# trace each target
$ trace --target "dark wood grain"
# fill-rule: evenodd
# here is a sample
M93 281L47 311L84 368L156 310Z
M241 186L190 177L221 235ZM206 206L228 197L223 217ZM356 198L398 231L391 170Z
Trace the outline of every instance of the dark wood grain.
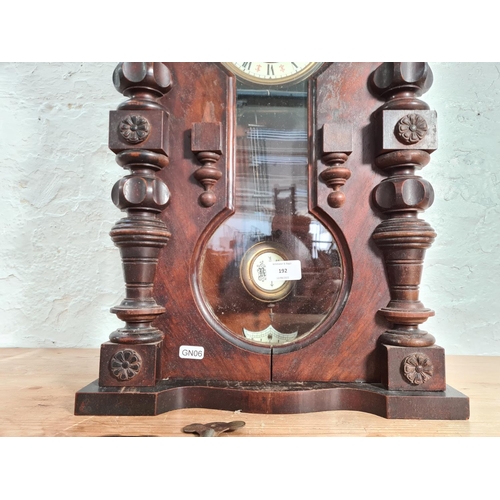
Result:
M258 330L268 325L273 303L229 311L224 320L215 314L222 275L232 262L231 254L209 250L208 243L217 229L235 215L236 129L236 80L221 63L123 63L114 73L115 87L128 98L110 117L110 147L117 155L117 162L131 172L113 187L113 202L127 214L110 233L122 256L127 296L114 311L127 325L113 333L101 349L100 380L76 393L75 413L83 415L153 415L179 408L197 407L263 413L295 413L331 410L360 410L389 418L468 419L469 398L445 385L444 349L434 345L434 336L418 328L433 313L417 299L425 253L437 234L418 214L431 206L434 196L431 184L414 173L427 164L436 146L436 115L419 97L432 85L432 74L427 63L325 63L308 81L307 146L308 214L296 214L294 186L275 186L272 232L308 243L310 221L315 218L333 235L338 262L311 272L319 291L292 302L288 294L281 298L283 333L300 305L311 325L295 341L282 344L258 343L242 336L242 323ZM254 301L237 276L230 287L231 303ZM203 359L188 359L180 355L182 345L203 353ZM279 193L289 190L291 196L283 198ZM302 264L305 276L308 271L306 259Z
M172 234L169 244L161 253L155 280L155 297L168 311L155 322L156 327L166 333L162 359L165 376L175 378L229 380L269 380L271 368L271 348L257 345L251 350L242 348L247 345L232 335L214 318L203 299L199 281L199 273L205 246L214 230L234 212L233 197L235 95L234 80L223 66L211 63L168 63L174 84L170 92L163 97L161 103L169 110L171 131L170 150L170 162L173 167L159 174L170 187L172 195L168 209L163 212L162 218ZM221 148L222 153L216 167L223 175L212 189L217 201L208 208L199 203L200 185L194 176L200 165L196 154L192 151L191 132L193 124L202 122L208 115L213 123L220 123L223 131ZM203 346L206 352L203 361L179 358L180 345Z
M379 386L370 384L328 383L246 383L182 380L184 381L162 381L154 388L126 389L100 388L96 382L90 384L76 393L75 413L79 415L156 415L169 411L186 408L201 408L269 414L307 413L334 410L351 410L367 412L387 418L401 419L454 420L465 420L469 418L469 409L468 398L449 386L443 392L424 392L386 391Z
M371 202L372 190L384 177L373 166L373 131L370 127L371 114L380 106L380 102L369 92L367 82L370 75L377 67L377 63L369 64L336 63L331 65L313 81L315 100L311 104L311 127L315 154L310 168L311 210L338 238L344 264L344 278L337 307L319 328L309 337L302 341L301 349L287 353L285 348L276 348L273 360L273 380L354 381L376 382L380 380L377 349L378 337L388 328L385 320L377 314L377 310L387 304L389 293L381 253L372 242L372 233L380 222L380 216L373 210ZM331 208L327 201L330 190L324 183L318 182L317 172L326 168L321 161L321 131L324 124L332 121L332 116L338 121L350 123L352 127L352 152L348 160L352 176L342 189L347 201L339 208Z

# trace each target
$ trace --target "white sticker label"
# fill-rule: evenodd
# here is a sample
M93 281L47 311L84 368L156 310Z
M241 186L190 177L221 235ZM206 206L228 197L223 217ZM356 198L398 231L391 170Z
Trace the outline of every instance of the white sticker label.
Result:
M198 346L190 346L184 345L179 347L179 357L183 359L195 359L199 360L203 359L204 355L204 347Z
M266 269L269 275L269 279L281 280L284 281L295 280L299 280L302 278L301 269L301 262L298 260L291 260L287 261L283 260L279 260L281 261L276 261L268 263L267 262Z

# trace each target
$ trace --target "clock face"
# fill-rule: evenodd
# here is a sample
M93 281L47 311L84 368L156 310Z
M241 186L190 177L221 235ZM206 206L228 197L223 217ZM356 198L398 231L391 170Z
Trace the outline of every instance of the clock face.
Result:
M285 251L272 244L266 243L259 243L250 248L243 257L240 269L241 279L244 286L250 295L261 301L268 302L276 302L286 297L292 289L293 283L289 281L283 281L275 278L271 271L271 266L273 262L288 260Z
M231 62L223 64L241 78L255 83L268 84L279 84L293 82L300 82L320 67L322 63L310 62Z

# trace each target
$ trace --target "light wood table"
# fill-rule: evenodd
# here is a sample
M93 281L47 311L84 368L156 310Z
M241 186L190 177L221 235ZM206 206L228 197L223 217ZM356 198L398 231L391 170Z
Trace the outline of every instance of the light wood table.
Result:
M0 436L175 436L193 438L193 434L184 434L181 429L190 423L201 422L244 420L246 426L232 433L224 433L220 437L245 436L429 436L500 436L500 357L458 356L446 356L447 383L470 398L470 419L466 421L389 420L370 414L353 411L334 411L287 415L267 415L203 409L189 409L177 410L154 417L74 416L74 396L76 392L97 378L99 355L98 349L0 349Z

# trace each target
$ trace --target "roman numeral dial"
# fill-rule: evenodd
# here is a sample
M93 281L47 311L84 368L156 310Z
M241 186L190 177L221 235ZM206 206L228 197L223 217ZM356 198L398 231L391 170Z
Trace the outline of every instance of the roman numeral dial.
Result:
M318 69L322 63L306 62L231 62L223 64L241 79L264 84L279 84L293 82L298 82L306 78Z

